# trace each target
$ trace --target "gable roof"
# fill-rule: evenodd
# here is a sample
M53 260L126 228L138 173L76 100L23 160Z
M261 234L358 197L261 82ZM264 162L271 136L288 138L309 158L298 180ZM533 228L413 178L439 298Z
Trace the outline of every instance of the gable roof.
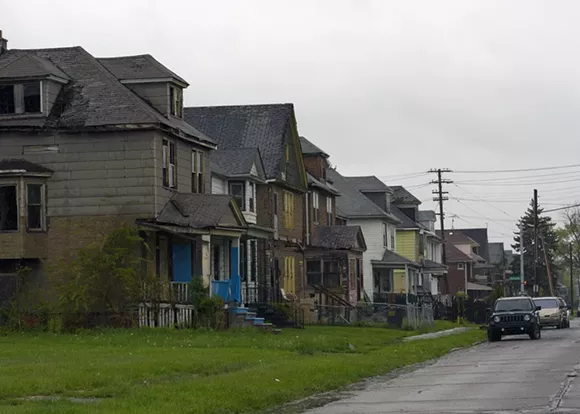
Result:
M320 155L325 158L329 158L329 155L326 153L303 136L299 136L302 152L305 155Z
M426 227L419 223L413 220L404 213L395 205L391 205L391 210L392 214L400 220L400 223L395 226L399 229L426 229Z
M455 246L450 242L446 242L445 246L446 248L446 260L448 263L469 262L475 261L469 256L464 253Z
M108 129L123 129L130 125L132 129L143 128L161 128L169 132L213 146L213 142L210 138L182 120L174 117L165 117L123 84L96 59L81 47L69 47L69 48L10 50L0 56L0 67L19 58L24 58L50 62L48 67L54 67L71 79L61 90L48 117L0 117L0 128L38 128L64 130L74 130L91 128Z
M400 221L394 216L386 212L379 207L372 201L364 195L353 185L334 169L327 169L327 180L342 194L336 200L336 209L339 216L350 218L378 218L387 220L397 224Z
M468 228L466 229L460 229L461 232L476 242L479 246L479 255L488 262L489 260L489 256L488 239L487 228Z
M366 245L362 231L360 226L344 226L337 225L333 226L317 226L313 228L311 244L314 247L319 247L327 249L341 250L360 249L366 252Z
M12 171L17 172L42 173L52 173L53 171L43 166L36 164L24 159L0 159L0 173Z
M386 184L385 184L375 176L349 176L344 178L356 187L359 191L364 192L392 192Z
M393 203L400 205L410 204L421 205L421 201L418 199L411 193L402 186L391 186L390 188L393 193Z
M403 267L407 265L414 267L422 267L419 263L413 261L406 258L391 250L387 249L380 260L371 260L372 266L384 266L388 268L393 267L391 268Z
M42 78L50 76L55 76L64 80L70 80L70 78L61 70L50 61L33 55L23 54L14 54L10 59L2 59L0 66L0 78L5 79Z
M242 177L254 177L260 180L265 180L265 175L260 154L258 148L243 148L239 149L229 149L213 151L210 155L211 167L212 172L229 178ZM255 165L255 175L252 174L252 170Z
M185 85L189 85L186 81L163 65L149 54L117 57L103 58L96 59L120 80L162 79L172 78Z
M317 179L309 173L307 173L307 175L308 183L309 187L316 188L333 195L338 196L340 195L340 192L333 186L330 183L323 181Z
M445 238L446 242L449 242L453 244L467 244L479 246L477 242L469 237L459 230L454 229L452 230L445 230ZM441 236L441 231L437 230L436 232L438 236Z
M274 179L278 177L282 160L285 155L285 136L294 115L294 109L292 104L267 104L265 105L215 106L201 107L190 107L184 108L184 116L186 121L214 139L220 149L259 148L263 159L267 179Z
M156 220L157 223L166 224L171 224L182 227L190 227L196 229L205 229L219 227L231 227L244 228L248 226L242 215L237 208L230 195L176 193L164 207ZM232 222L225 221L232 217L232 213L234 218Z

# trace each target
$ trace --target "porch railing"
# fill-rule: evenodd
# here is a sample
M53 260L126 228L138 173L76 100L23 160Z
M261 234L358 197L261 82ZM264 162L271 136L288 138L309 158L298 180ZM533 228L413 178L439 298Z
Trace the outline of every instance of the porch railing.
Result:
M173 297L172 299L177 303L188 303L190 300L189 295L189 283L183 282L171 282L171 286Z

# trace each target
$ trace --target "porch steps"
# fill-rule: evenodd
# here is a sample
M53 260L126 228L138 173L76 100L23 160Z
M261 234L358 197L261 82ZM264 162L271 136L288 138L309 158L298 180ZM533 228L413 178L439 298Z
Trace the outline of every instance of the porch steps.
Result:
M236 307L234 308L230 308L230 326L235 327L255 327L261 329L265 331L273 334L277 334L281 333L281 330L275 328L275 326L271 323L267 323L263 317L257 317L257 314L244 307Z

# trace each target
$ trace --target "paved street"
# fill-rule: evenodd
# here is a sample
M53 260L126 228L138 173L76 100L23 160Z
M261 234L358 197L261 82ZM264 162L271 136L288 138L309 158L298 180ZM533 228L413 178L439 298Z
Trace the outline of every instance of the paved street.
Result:
M498 343L486 343L471 349L455 352L433 364L384 383L376 383L346 399L334 402L308 413L314 414L375 413L470 413L509 414L580 413L580 379L575 376L580 374L580 324L573 320L571 329L557 330L543 329L541 341L532 341L525 337L507 337Z

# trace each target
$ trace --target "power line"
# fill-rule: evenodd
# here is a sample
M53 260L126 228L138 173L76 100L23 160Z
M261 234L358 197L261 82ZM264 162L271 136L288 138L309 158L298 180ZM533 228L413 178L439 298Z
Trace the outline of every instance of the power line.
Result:
M501 173L524 172L537 171L554 170L570 168L575 168L580 167L580 164L571 164L569 165L565 165L546 167L533 168L521 169L516 169L494 170L456 170L453 172L458 173L474 174Z
M541 211L544 213L545 213L557 211L563 210L571 208L580 207L580 204L577 204L573 205L569 205L562 207L546 210Z
M458 200L456 200L456 201L472 211L476 214L487 220L488 220L488 222L494 223L494 221L488 217L482 214L476 210L472 208L466 204ZM510 231L514 230L513 229L506 226L500 222L497 222L498 225L503 227L509 230Z
M526 183L508 182L498 182L476 183L471 183L467 182L457 181L457 183L464 185L490 186L536 186L546 184L553 184L573 182L577 182L579 181L578 177L573 179L554 181L538 181Z
M526 180L530 180L530 179L534 180L538 178L547 177L555 177L570 176L574 176L580 174L580 171L570 171L564 172L545 174L533 175L517 176L511 177L487 178L462 181L472 183L477 182L488 182L507 181L522 180L522 179Z
M495 206L486 200L485 200L481 198L475 194L463 188L456 184L454 184L456 187L474 196L481 201L482 201L487 204L501 212L507 216L513 219L514 217L510 214L499 208Z

